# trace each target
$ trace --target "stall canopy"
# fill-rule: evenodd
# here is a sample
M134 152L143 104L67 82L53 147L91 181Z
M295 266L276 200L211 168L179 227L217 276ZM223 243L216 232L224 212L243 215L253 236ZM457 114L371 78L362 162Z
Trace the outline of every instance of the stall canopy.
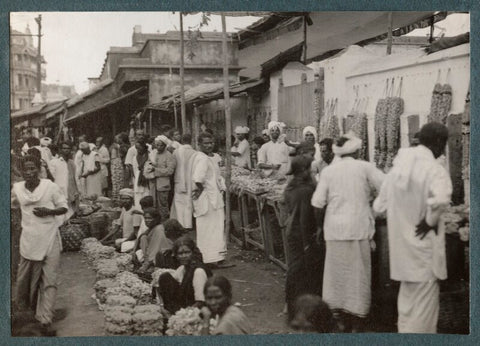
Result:
M26 120L33 120L41 117L45 119L47 115L53 112L57 112L63 109L65 101L54 101L56 102L47 103L31 107L31 108L15 112L11 114L11 121L12 125L17 124Z
M140 94L146 91L148 87L141 87L137 89L113 99L106 102L99 106L94 107L86 111L77 113L72 116L67 118L65 121L67 123L77 120L81 119L96 112L117 104L130 98Z
M308 16L311 25L307 25L307 61L316 60L324 54L335 50L342 49L350 45L377 39L382 39L387 32L389 12L375 11L376 12L360 11L353 12L343 11L341 12L310 12ZM303 17L296 13L289 16L288 13L273 13L272 15L265 17L238 33L239 39L239 61L242 66L249 67L258 66L304 42ZM394 35L403 35L417 28L425 27L445 18L446 12L437 13L433 11L414 12L401 11L392 13L392 26Z
M224 95L223 83L211 83L207 84L201 84L185 91L185 105L193 104L200 105L214 100L223 99ZM147 106L146 109L160 110L162 111L173 112L173 106L179 107L180 103L180 93L175 94L164 97L161 102ZM230 84L229 92L231 96L241 93L265 83L264 79L256 79L254 80L249 80L239 83Z

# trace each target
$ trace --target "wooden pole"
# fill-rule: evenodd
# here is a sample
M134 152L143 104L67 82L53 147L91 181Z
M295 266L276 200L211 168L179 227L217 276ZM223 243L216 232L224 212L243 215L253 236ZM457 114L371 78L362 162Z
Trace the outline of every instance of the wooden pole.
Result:
M194 137L193 142L195 151L196 150L198 150L198 136L200 131L199 116L198 112L198 108L196 104L194 104L193 107L194 107L193 120L193 133Z
M303 22L304 28L303 36L304 40L303 45L303 61L304 65L306 65L307 59L307 18L306 14L303 18Z
M186 133L187 131L186 109L185 104L185 98L184 75L184 43L183 20L183 15L180 11L180 78L181 110L181 117L182 133Z
M224 96L226 136L226 167L225 171L226 193L226 204L225 231L227 242L230 238L230 207L231 209L230 200L231 165L231 122L230 103L229 90L228 51L227 43L226 22L225 16L222 12L221 19L222 17L222 43L223 65L224 89Z
M388 17L387 40L387 55L391 55L392 50L392 46L393 40L392 33L393 27L392 29L393 23L393 16L392 12L390 12L388 13Z

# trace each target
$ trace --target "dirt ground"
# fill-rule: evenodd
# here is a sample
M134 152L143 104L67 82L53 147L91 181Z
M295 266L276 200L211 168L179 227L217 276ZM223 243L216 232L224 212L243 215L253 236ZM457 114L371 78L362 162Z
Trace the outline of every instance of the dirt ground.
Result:
M236 266L225 269L219 269L214 272L225 276L231 281L233 288L233 302L238 304L249 318L256 334L267 334L290 333L289 329L285 323L285 317L281 315L284 305L284 270L271 263L267 263L260 252L240 250L238 246L230 244L228 260ZM87 265L85 257L79 253L62 253L56 309L66 309L66 318L53 324L58 336L104 336L104 319L103 312L98 310L96 303L92 298L94 292L95 272Z

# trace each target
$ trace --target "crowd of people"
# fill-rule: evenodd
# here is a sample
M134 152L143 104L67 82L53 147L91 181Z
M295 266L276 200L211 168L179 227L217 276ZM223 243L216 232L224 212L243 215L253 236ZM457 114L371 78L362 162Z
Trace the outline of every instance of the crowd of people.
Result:
M445 126L435 123L426 124L418 134L418 145L400 150L389 173L385 174L372 163L357 159L363 142L352 133L345 134L336 140L318 137L314 127L308 126L303 130L303 142L289 142L284 133L285 124L272 121L261 135L248 142L249 129L245 126L237 126L231 154L237 167L262 170L264 176L289 176L284 198L288 213L286 236L289 260L286 283L286 312L291 326L304 331L331 332L361 332L371 304L371 253L374 249L375 217L386 213L390 244L390 269L392 279L401 281L398 303L398 332L436 332L439 306L438 279L445 278L445 263L442 263L441 235L436 226L443 207L449 203L452 190L449 175L439 159L445 149L448 133ZM227 242L224 231L225 216L224 201L225 182L219 170L224 160L215 150L216 139L210 131L204 131L196 138L198 150L192 148L192 135L173 129L164 129L162 134L149 140L143 131L136 130L134 137L120 133L108 149L101 136L91 143L82 135L76 144L62 142L54 145L49 138L28 138L12 169L17 178L12 190L12 203L19 203L22 213L21 257L15 293L15 302L19 308L31 307L37 293L36 318L44 325L52 324L55 284L61 246L57 228L78 210L79 199L108 196L120 201L123 211L101 242L133 255L136 271L142 277L150 277L156 268L172 268L175 273L164 273L152 280L158 282L155 294L164 313L169 316L181 308L194 305L202 309L207 334L209 316L219 313L223 321L217 329L218 334L249 334L252 328L242 311L231 304L231 286L226 278L212 275L213 270L231 266L226 260ZM195 241L188 235L195 233Z

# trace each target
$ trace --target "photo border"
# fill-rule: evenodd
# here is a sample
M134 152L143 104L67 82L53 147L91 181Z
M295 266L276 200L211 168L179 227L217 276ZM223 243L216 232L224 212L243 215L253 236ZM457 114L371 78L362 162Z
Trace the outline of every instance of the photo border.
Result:
M470 39L471 53L471 148L480 148L480 125L479 108L476 104L480 99L478 84L479 77L480 1L469 0L463 1L432 0L419 2L397 0L393 2L378 0L330 1L294 0L233 1L219 0L198 1L146 0L62 0L8 0L0 3L0 59L1 63L0 80L4 81L0 86L0 133L0 162L10 164L9 82L9 36L9 13L25 11L43 12L52 11L204 11L236 10L263 11L356 11L367 10L413 11L430 10L469 11L471 22ZM301 344L305 345L324 344L441 344L480 344L479 329L479 270L471 270L470 281L470 317L471 335L414 335L377 333L367 334L321 334L299 335L268 335L193 337L168 337L160 339L153 337L80 337L31 338L11 337L10 319L10 171L6 166L0 177L0 219L4 233L0 240L0 247L9 251L0 251L0 272L5 279L0 285L0 299L1 305L0 326L1 344L10 345L20 345L25 343L39 345L116 345L120 344L137 345L174 344L241 345L272 344ZM470 246L475 250L470 252L470 268L479 268L480 262L479 242L480 237L475 230L480 230L479 218L480 186L480 149L471 152L471 212L470 229L475 231L470 233Z

